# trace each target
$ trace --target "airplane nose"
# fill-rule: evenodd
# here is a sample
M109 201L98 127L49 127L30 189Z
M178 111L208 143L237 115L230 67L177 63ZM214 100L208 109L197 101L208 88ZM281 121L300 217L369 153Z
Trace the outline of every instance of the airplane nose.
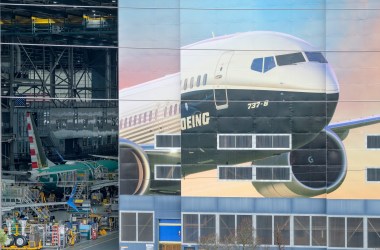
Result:
M339 93L339 83L335 74L335 73L329 64L326 64L325 67L325 78L326 76L325 84L326 92L327 94L334 93Z

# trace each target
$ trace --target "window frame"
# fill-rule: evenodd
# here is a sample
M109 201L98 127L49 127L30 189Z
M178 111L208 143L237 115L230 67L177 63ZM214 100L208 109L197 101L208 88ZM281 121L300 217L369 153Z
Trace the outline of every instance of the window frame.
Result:
M218 181L223 181L221 182L228 181L226 182L230 181L234 182L238 181L251 182L253 179L253 170L252 166L247 166L237 167L233 165L217 165ZM242 168L251 169L251 178L249 179L236 179L236 169L238 168ZM223 168L234 168L234 175L235 179L221 179L220 176L220 169Z
M379 180L371 181L368 180L368 170L371 169L378 169L380 172L380 165L379 167L373 166L369 166L371 167L366 167L365 170L366 170L365 173L365 179L367 184L373 184L380 183L380 177L379 175Z
M132 210L134 211L124 210L119 210L119 219L120 217L119 224L119 242L122 243L154 243L155 241L155 212L153 211L140 211ZM136 226L135 231L136 229L136 234L135 241L123 241L122 238L122 214L124 213L128 213L133 214L134 212L136 219ZM152 241L138 241L139 226L138 221L139 214L143 214L146 213L151 213L152 215Z
M292 148L292 134L244 134L238 133L240 134L234 134L218 133L217 136L217 150L291 150ZM272 143L273 141L273 136L288 136L289 140L289 147L287 148L257 148L257 136L272 136ZM252 136L252 146L251 148L247 148L227 147L220 147L219 141L221 136L247 136Z
M169 134L163 133L157 133L159 134L154 134L154 148L157 149L166 149L170 150L177 149L181 149L181 146L177 147L158 147L157 144L157 136L179 136L180 140L181 138L181 134L179 133L167 133Z
M181 165L179 164L155 164L154 167L154 180L158 180L173 181L180 181L181 179L182 178L177 179L178 178L158 178L157 175L157 168L162 167L179 167L181 171ZM182 177L182 173L180 170L180 176Z
M375 136L380 137L380 134L366 134L365 147L367 150L374 150L372 151L380 150L380 146L379 148L368 148L368 137L371 136Z

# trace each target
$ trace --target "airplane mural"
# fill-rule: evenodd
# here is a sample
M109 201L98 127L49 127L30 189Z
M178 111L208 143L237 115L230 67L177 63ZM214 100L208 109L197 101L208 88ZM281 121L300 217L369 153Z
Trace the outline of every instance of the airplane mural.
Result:
M272 176L262 181L252 181L253 186L265 197L288 197L303 196L310 197L336 190L344 181L347 171L346 151L342 142L347 135L350 129L378 123L380 115L357 120L330 124L339 100L339 83L332 68L322 53L305 41L291 35L268 31L255 31L216 37L189 45L181 48L181 72L128 88L120 90L120 172L121 194L131 194L140 195L155 192L179 194L181 181L191 174L218 168L222 166L236 166L249 162L255 170L272 171ZM286 167L285 178L275 176L276 166Z

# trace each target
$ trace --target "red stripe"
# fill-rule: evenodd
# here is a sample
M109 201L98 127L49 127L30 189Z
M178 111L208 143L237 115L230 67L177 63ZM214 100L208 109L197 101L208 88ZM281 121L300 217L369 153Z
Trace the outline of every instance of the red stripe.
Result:
M32 169L38 168L37 162L32 162Z
M32 143L33 143L33 137L30 136L29 138L29 142Z
M27 125L27 129L28 131L33 129L31 129L31 124L29 122Z
M34 155L32 156L36 155L35 149L30 149L30 155Z

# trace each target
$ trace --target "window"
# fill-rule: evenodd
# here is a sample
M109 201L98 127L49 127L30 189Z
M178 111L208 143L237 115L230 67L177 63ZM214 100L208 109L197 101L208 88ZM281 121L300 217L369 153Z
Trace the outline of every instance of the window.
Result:
M261 149L290 149L290 135L257 135L256 138L256 148Z
M152 121L152 112L153 114L152 109L149 113L149 122Z
M252 142L252 135L240 135L228 134L230 135L223 134L225 135L222 134L218 135L218 142L219 140L218 147L220 149L250 149L253 147Z
M200 86L201 78L200 74L197 78L196 85L198 88Z
M78 112L78 111L75 107L74 111L73 124L75 125L79 123ZM45 112L44 113L45 115Z
M254 59L251 65L251 69L258 72L262 72L263 64L263 58L258 58Z
M169 110L169 116L172 116L172 112L173 108L172 105L170 105Z
M258 181L290 181L290 170L289 166L278 167L274 167L267 166L263 167L256 167L256 176L255 180Z
M368 233L368 248L379 248L380 246L380 218L368 218L367 235Z
M204 87L207 83L207 74L204 74L203 79L203 85Z
M180 180L181 178L181 166L179 165L155 165L155 180Z
M321 52L305 52L305 54L309 61L312 62L327 63L327 61L324 56L323 56Z
M231 238L234 238L235 234L235 215L220 215L219 218L219 228L220 226L219 233L219 237L221 241ZM228 243L228 241L225 242Z
M257 234L257 238L260 239L260 243L266 245L272 245L272 216L257 215L256 220Z
M147 114L148 113L144 112L143 121L143 123L146 123L146 120Z
M181 146L180 135L176 134L156 134L155 143L155 148L180 148Z
M184 80L184 85L183 89L186 90L187 88L187 79Z
M192 89L194 84L194 77L191 77L190 82L190 89Z
M216 219L214 214L200 214L200 240L204 239L208 238L207 239L215 237L214 239L216 240Z
M276 56L277 64L278 66L282 66L296 64L301 62L305 62L305 59L302 53L298 52L299 53L294 53L283 55Z
M184 214L183 217L183 242L186 243L198 243L198 227L199 225L198 214Z
M363 218L347 218L347 247L363 248Z
M124 127L125 129L128 125L128 118L125 118L124 121Z
M122 242L153 242L153 212L141 212L137 213L133 212L121 212L121 230L120 234Z
M173 113L174 115L177 114L178 104L175 104L174 107Z
M222 166L218 166L219 174L219 179L222 180L252 180L252 167L244 167Z
M327 238L327 224L326 220L327 220L325 216L313 216L312 219L312 245L315 246L326 246Z
M142 242L152 242L153 240L153 213L138 213L138 237L137 241Z
M274 57L265 57L264 60L264 69L263 71L264 73L270 70L276 66L275 64Z
M164 117L168 116L167 115L167 107L165 107L164 112Z
M331 247L345 247L345 218L341 217L331 217L328 219L329 225L329 242L328 246Z
M367 138L367 149L380 149L380 135L368 135Z
M130 117L129 122L129 126L133 125L132 124L132 117Z
M257 242L254 237L255 232L254 231L252 216L253 215L237 215L236 218L236 242L240 244L244 243L244 244Z
M274 216L274 230L273 235L274 241L274 245L282 244L283 245L290 245L290 216Z
M88 119L83 119L83 128L87 128L88 124Z
M370 182L379 182L380 180L380 168L367 168L367 181Z
M262 150L267 149L273 149L278 150L287 149L291 149L291 134L258 134L260 135L252 134L218 134L218 149L230 150L237 149L245 150L254 149Z
M293 217L294 221L294 245L301 246L309 246L310 244L310 217L308 216L295 216Z

